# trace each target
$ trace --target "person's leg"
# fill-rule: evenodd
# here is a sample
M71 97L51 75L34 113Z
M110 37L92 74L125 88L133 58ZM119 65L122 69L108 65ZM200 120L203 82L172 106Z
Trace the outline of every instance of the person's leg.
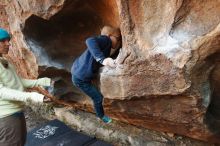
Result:
M96 115L100 118L102 118L104 116L104 112L102 104L103 98L102 94L100 92L91 82L87 81L83 81L79 79L78 79L73 76L72 80L75 86L79 88L80 89L92 99L95 111L96 111Z
M3 146L24 146L26 138L26 124L24 115L18 115L20 116L14 115L16 116L12 115L14 116L10 116L3 118L0 119L0 145Z

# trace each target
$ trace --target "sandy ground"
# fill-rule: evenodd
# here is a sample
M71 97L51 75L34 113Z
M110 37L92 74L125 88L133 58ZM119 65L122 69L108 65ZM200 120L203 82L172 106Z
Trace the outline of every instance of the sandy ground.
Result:
M45 122L49 121L43 118L32 110L30 107L26 107L25 110L25 117L26 121L27 131L29 131L34 128L41 125L42 124L47 123Z

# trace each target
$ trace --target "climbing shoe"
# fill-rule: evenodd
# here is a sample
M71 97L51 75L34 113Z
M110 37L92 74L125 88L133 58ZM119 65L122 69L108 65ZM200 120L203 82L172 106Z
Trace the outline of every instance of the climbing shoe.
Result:
M101 120L105 123L111 123L112 121L112 119L111 118L107 116L103 116Z

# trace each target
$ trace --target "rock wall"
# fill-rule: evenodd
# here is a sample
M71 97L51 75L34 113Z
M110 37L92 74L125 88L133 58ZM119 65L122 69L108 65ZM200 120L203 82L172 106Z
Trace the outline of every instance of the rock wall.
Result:
M188 136L198 139L220 143L219 138L219 127L218 121L220 113L219 108L219 74L220 28L220 4L219 0L208 1L184 0L163 1L159 0L98 0L59 0L55 1L51 0L13 0L9 1L5 1L0 8L5 13L1 13L0 18L6 20L8 17L8 24L1 20L0 26L9 28L13 36L12 45L8 57L17 65L18 71L22 76L35 79L38 75L43 76L60 77L59 83L56 88L56 94L68 100L72 100L80 104L84 105L86 110L91 111L91 102L82 94L72 86L70 76L70 68L73 61L85 48L84 39L91 35L98 34L101 27L106 24L120 27L122 34L122 51L117 58L123 64L118 64L117 69L110 69L104 66L100 71L98 85L105 98L105 111L114 118L131 124L161 131L170 132Z

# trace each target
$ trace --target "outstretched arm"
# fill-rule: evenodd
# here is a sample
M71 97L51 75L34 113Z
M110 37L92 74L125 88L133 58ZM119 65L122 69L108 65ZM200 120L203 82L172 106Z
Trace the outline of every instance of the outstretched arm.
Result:
M35 80L33 79L25 79L21 78L21 80L25 88L31 88L39 86L50 86L51 84L51 79L46 77L44 78L40 78Z
M26 102L27 100L31 100L35 102L43 102L44 97L45 96L36 92L25 92L13 89L8 88L3 86L4 85L0 83L0 98L5 100L18 101Z

